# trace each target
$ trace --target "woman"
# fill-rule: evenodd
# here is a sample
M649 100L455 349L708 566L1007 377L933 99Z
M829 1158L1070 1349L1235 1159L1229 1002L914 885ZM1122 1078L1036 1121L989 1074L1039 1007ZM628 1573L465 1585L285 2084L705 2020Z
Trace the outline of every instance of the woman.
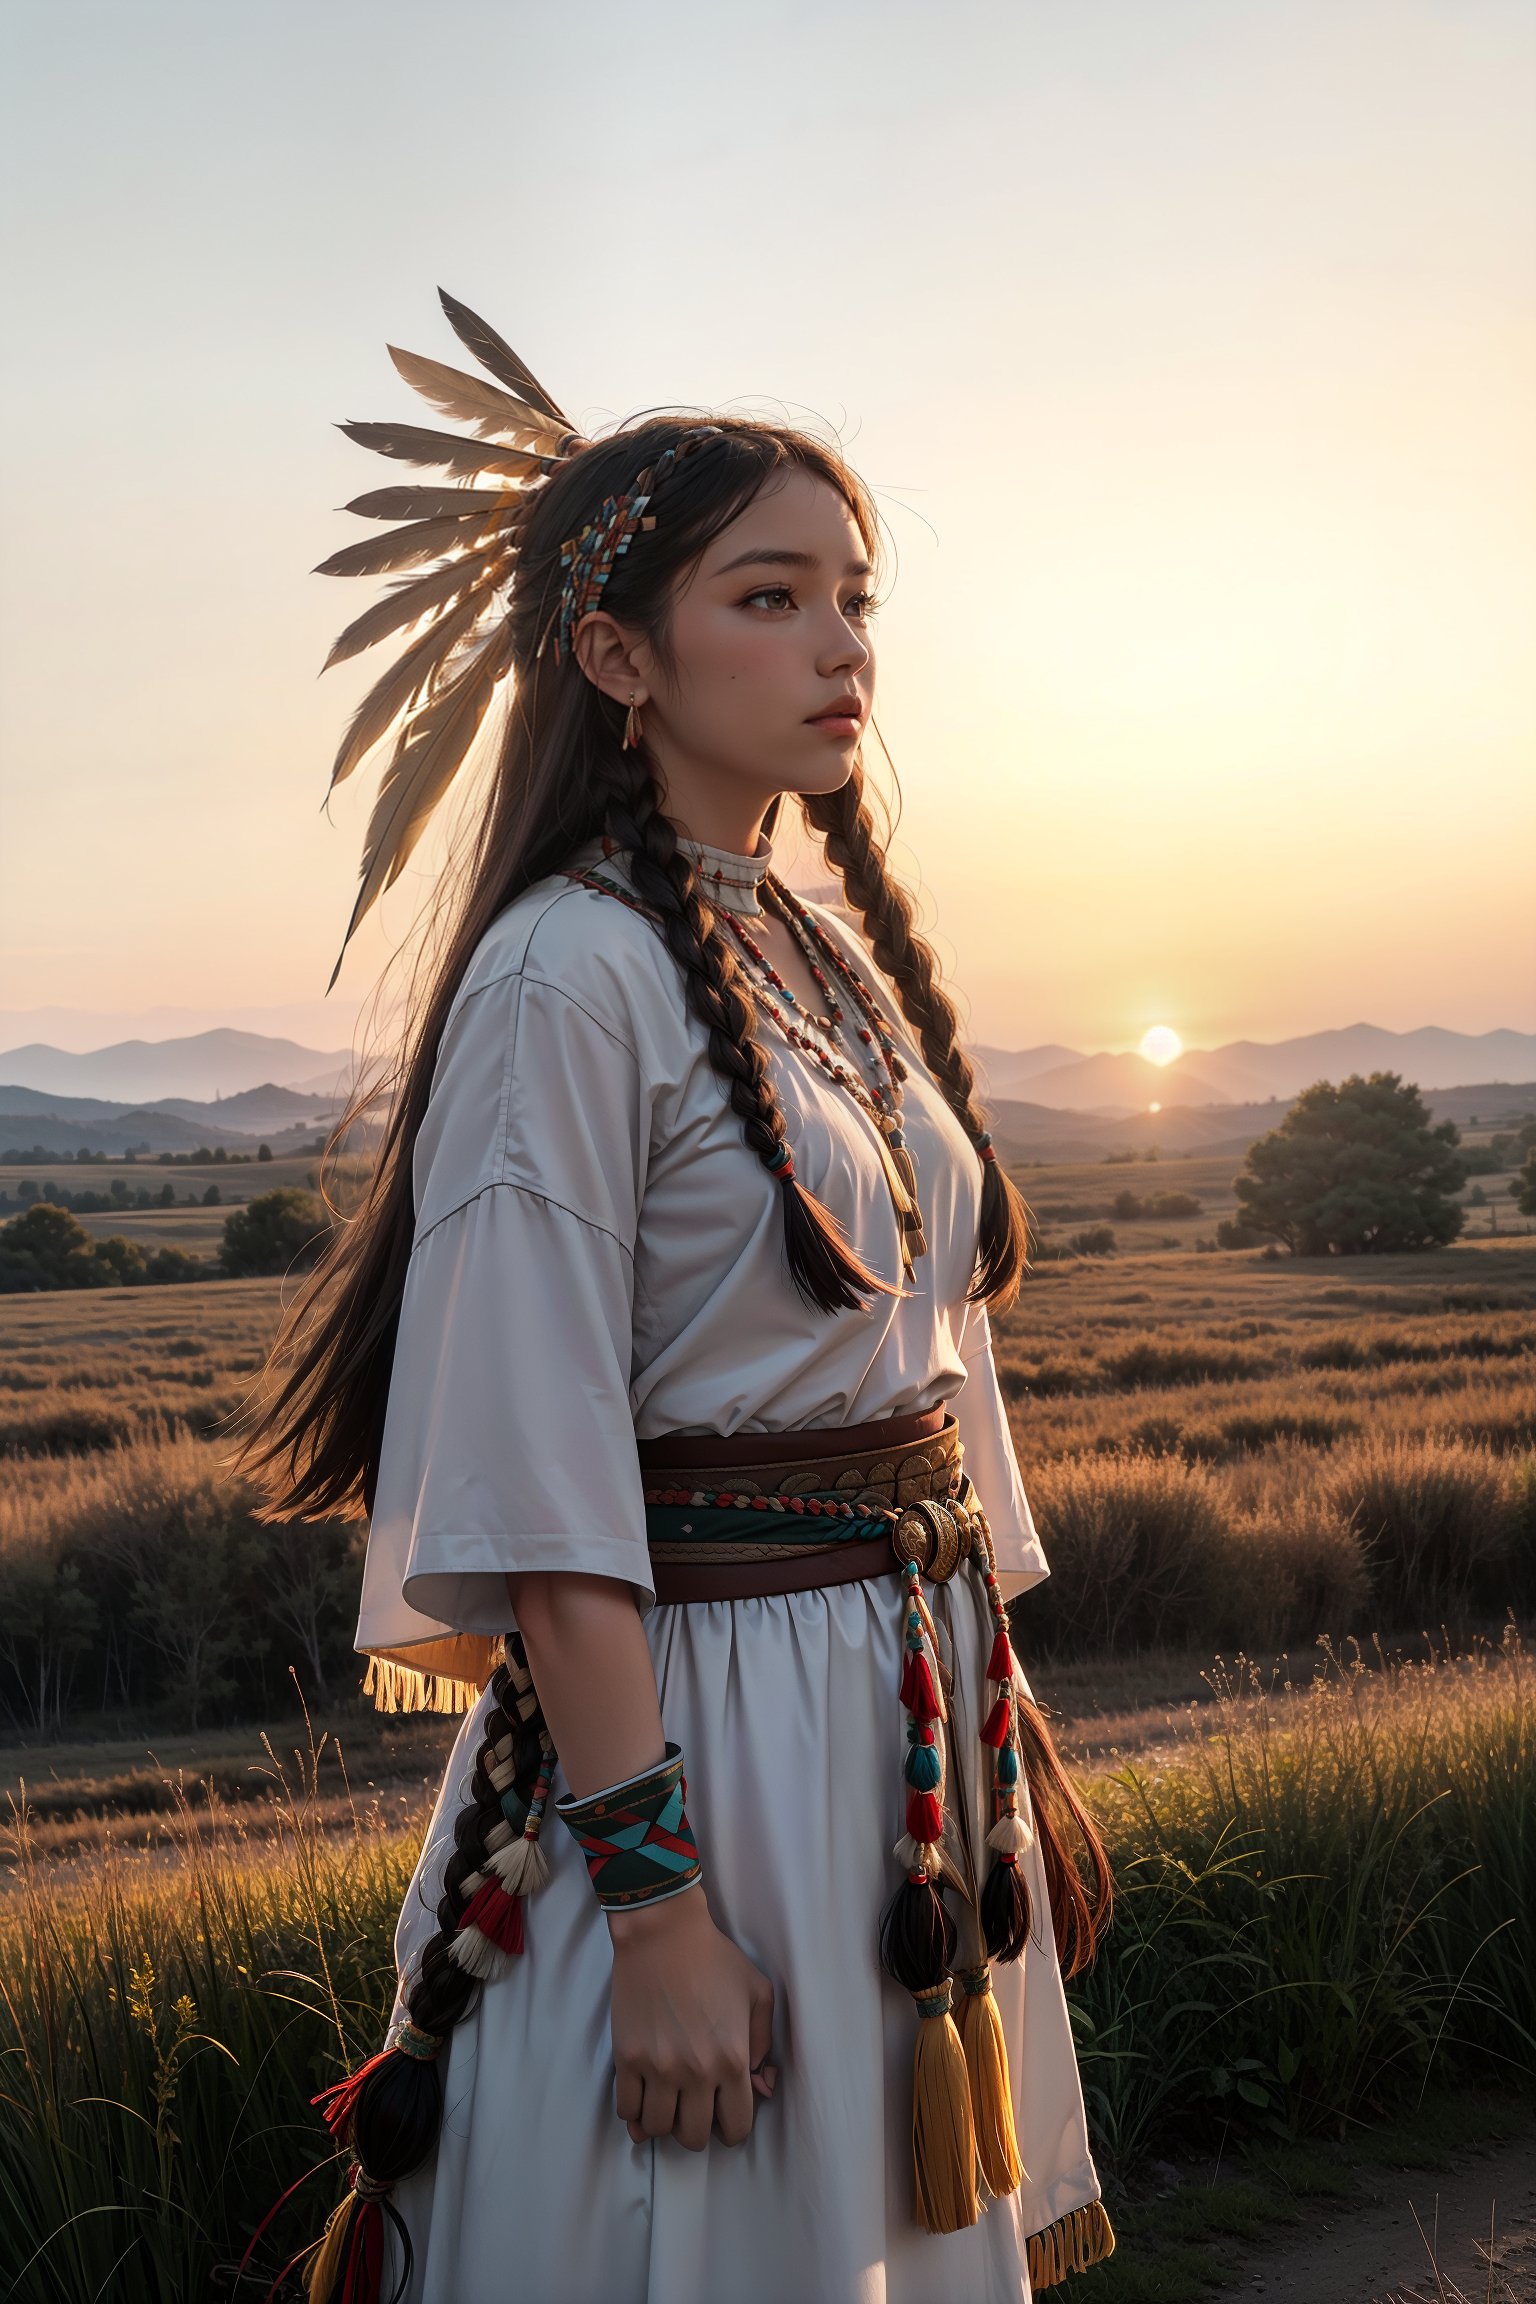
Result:
M496 383L396 352L406 378L479 435L348 425L366 443L473 485L379 490L350 508L410 524L323 564L339 574L433 565L348 628L331 660L427 616L423 635L361 705L336 765L341 775L396 726L353 924L396 872L497 694L511 693L471 854L404 1055L370 1196L289 1318L256 1451L275 1511L324 1514L362 1499L372 1515L357 1640L379 1702L468 1705L398 1926L399 1991L384 2050L322 2098L351 2180L309 2274L312 2299L555 2304L931 2304L1023 2299L1113 2247L1086 2136L1060 1973L1088 1957L1108 1909L1108 1874L1010 1650L1003 1602L1045 1575L993 1370L987 1304L1012 1298L1026 1253L1023 1207L992 1153L950 1007L877 842L860 766L874 690L875 513L840 456L801 432L733 418L652 417L588 442L496 334L445 293L447 316ZM796 898L773 876L768 832L783 805L803 810L862 925Z

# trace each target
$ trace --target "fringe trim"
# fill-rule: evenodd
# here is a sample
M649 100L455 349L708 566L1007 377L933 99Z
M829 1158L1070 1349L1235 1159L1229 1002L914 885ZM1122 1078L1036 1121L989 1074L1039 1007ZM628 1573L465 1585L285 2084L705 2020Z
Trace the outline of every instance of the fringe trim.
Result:
M1036 2292L1056 2285L1072 2273L1081 2272L1111 2256L1117 2241L1102 2201L1094 2200L1059 2217L1042 2231L1029 2236L1027 2243L1028 2269L1031 2289Z
M375 1711L387 1713L424 1711L442 1714L464 1713L473 1709L482 1691L476 1682L423 1671L377 1655L370 1655L362 1691L373 1696Z

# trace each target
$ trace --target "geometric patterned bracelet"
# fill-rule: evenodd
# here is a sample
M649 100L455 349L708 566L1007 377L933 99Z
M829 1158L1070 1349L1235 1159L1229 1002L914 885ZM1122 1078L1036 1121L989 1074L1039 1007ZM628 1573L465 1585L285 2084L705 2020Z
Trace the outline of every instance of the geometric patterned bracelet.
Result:
M581 1845L599 1903L607 1909L628 1909L679 1894L702 1878L702 1864L684 1808L686 1789L681 1746L668 1741L664 1762L580 1800L567 1793L554 1802L555 1811Z

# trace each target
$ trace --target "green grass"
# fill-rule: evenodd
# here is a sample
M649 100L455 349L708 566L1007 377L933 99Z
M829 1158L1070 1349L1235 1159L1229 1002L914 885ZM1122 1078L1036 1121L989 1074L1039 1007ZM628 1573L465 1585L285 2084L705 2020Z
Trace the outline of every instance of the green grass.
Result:
M1528 2093L1536 2068L1536 1668L1512 1637L1501 1652L1367 1671L1344 1660L1307 1689L1263 1689L1235 1673L1188 1742L1089 1779L1116 1863L1119 1917L1095 1968L1071 1988L1080 2063L1100 2165L1126 2187L1132 2214L1103 2300L1188 2296L1215 2234L1247 2239L1282 2212L1271 2198L1338 2156L1317 2149L1469 2079ZM14 1885L0 1912L0 2274L18 2304L97 2295L180 2304L237 2257L260 2215L307 2166L317 2171L262 2246L266 2277L319 2230L336 2193L311 2095L377 2046L393 1993L392 1936L427 1812L425 1795L408 1817L355 1789L323 1740L284 1771L271 1751L276 1829L255 1830L248 1804L193 1816L175 1847L59 1871L40 1854L25 1820L16 1834ZM1244 2151L1239 2183L1201 2200L1147 2201L1137 2173L1160 2156Z

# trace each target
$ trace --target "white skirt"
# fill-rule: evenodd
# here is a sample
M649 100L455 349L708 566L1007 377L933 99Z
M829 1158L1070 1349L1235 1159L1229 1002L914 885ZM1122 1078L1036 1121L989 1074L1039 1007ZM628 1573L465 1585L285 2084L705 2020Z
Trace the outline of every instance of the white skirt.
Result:
M542 1834L552 1877L526 1904L527 1948L504 1979L483 1987L442 2053L444 2117L435 2154L393 2193L415 2255L404 2304L785 2304L1025 2304L1031 2294L1026 2239L1099 2195L1037 1850L1026 1859L1035 1925L1023 1959L991 1971L1007 2044L1025 2184L958 2233L933 2236L914 2221L910 2122L916 2007L877 1964L878 1915L902 1876L892 1847L903 1828L902 1584L884 1578L734 1602L656 1605L646 1617L666 1735L684 1750L689 1805L714 1920L774 1983L775 2096L755 2102L749 2140L692 2152L671 2137L635 2144L614 2111L608 1930L577 1845L550 1807ZM968 1786L978 1845L987 1821L985 1751L975 1734L993 1625L980 1577L964 1569L949 1585L924 1587L955 1648L950 1801ZM487 1691L462 1724L398 1924L395 1953L404 1978L435 1930L442 1875L491 1700ZM400 2245L390 2227L384 2296L400 2279Z

